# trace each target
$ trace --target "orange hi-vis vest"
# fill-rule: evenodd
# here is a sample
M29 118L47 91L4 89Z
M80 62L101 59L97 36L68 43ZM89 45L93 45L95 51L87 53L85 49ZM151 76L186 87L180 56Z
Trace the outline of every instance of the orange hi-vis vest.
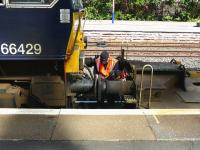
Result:
M117 62L117 60L111 57L108 58L108 63L106 69L102 63L100 63L100 57L96 59L96 64L97 70L99 73L101 75L106 78L109 77L110 73L113 69L115 65Z

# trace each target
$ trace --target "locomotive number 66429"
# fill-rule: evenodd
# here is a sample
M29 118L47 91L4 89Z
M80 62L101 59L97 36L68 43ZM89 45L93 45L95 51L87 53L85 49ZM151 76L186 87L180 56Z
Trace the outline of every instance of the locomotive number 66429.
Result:
M29 43L27 44L21 44L17 45L13 43L8 44L6 43L2 43L4 44L0 44L0 53L4 55L40 55L42 52L42 48L40 44L33 44Z

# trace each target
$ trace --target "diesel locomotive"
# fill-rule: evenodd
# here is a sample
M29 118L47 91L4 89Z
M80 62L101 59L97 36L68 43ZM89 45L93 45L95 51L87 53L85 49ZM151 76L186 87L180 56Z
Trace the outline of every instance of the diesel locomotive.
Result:
M84 57L84 50L87 45L86 39L81 28L81 22L85 15L85 11L82 4L81 0L0 0L0 107L73 107L79 103L95 103L100 106L106 103L132 104L137 107L140 104L141 96L138 92L136 82L136 73L135 64L125 60L123 57L123 51L120 58L121 64L128 71L129 75L126 80L102 80L98 75L94 75L91 69L94 64L93 59ZM177 65L174 66L176 71ZM136 95L140 95L139 99Z
M66 95L65 90L66 73L74 72L73 73L79 72L79 66L81 61L82 51L84 49L83 34L80 30L81 24L81 19L84 14L83 6L80 0L14 0L4 1L0 1L0 16L1 20L0 27L0 53L1 75L1 79L3 95L2 100L8 93L8 89L12 90L11 95L17 96L20 100L17 102L15 97L13 104L19 107L23 103L27 101L23 98L28 94L29 98L48 106L65 106L65 99ZM26 90L23 95L23 91Z

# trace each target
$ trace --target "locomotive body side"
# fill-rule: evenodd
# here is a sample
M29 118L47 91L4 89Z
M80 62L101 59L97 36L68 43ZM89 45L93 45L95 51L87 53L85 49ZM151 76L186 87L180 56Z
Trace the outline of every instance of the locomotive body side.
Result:
M72 20L70 20L72 17L72 7L69 1L60 0L55 3L51 8L40 8L43 4L38 3L34 4L36 6L31 8L23 8L32 4L30 3L26 3L20 7L21 1L16 2L13 4L14 6L7 4L3 6L0 6L0 21L1 19L0 28L0 60L30 60L41 59L39 60L48 59L64 59L69 38L72 26ZM64 19L61 17L69 17Z
M5 1L0 1L0 77L0 81L2 85L9 84L8 88L16 86L28 93L27 102L31 99L47 106L52 106L61 107L66 106L66 73L78 73L80 70L79 64L82 47L84 49L83 34L80 30L81 20L85 11L82 11L82 5L80 0L7 0ZM16 107L20 107L24 100L23 98L18 98L19 103L15 98L13 104L18 103Z

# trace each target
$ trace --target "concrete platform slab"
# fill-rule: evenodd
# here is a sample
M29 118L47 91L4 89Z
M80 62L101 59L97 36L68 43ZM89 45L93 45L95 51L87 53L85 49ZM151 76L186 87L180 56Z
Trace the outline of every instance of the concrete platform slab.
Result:
M109 141L113 141L134 140L155 140L154 134L149 127L148 123L145 117L146 116L139 115L141 116L136 115L130 116L94 116L96 115L90 116L67 116L61 115L58 120L58 124L57 125L53 136L53 140L90 140Z
M42 110L36 109L29 110L23 109L0 109L0 140L44 140L55 141L59 140L70 141L120 141L142 141L146 140L151 141L200 141L200 109L157 109L149 110L143 109L137 110L127 109L109 109L105 110L95 109L68 109L56 110L46 109Z
M35 140L49 140L51 137L54 128L56 123L59 112L59 110L46 110L48 111L42 110L37 110L17 109L0 109L0 140L4 140L15 139L20 140L18 139Z
M62 110L53 136L53 140L85 140L116 141L147 140L200 140L200 123L199 125L200 117L200 109L165 109L167 110L159 109L153 110L103 110L105 111L97 110L71 110L75 112L74 115L66 116L66 114L69 114L69 110ZM78 116L77 112L80 114Z
M155 122L155 117L151 116L148 115L147 118L152 129L155 135L157 140L196 140L200 140L200 116L198 115L195 116L191 115L172 115L166 116L164 115L160 116L156 116L156 120Z

